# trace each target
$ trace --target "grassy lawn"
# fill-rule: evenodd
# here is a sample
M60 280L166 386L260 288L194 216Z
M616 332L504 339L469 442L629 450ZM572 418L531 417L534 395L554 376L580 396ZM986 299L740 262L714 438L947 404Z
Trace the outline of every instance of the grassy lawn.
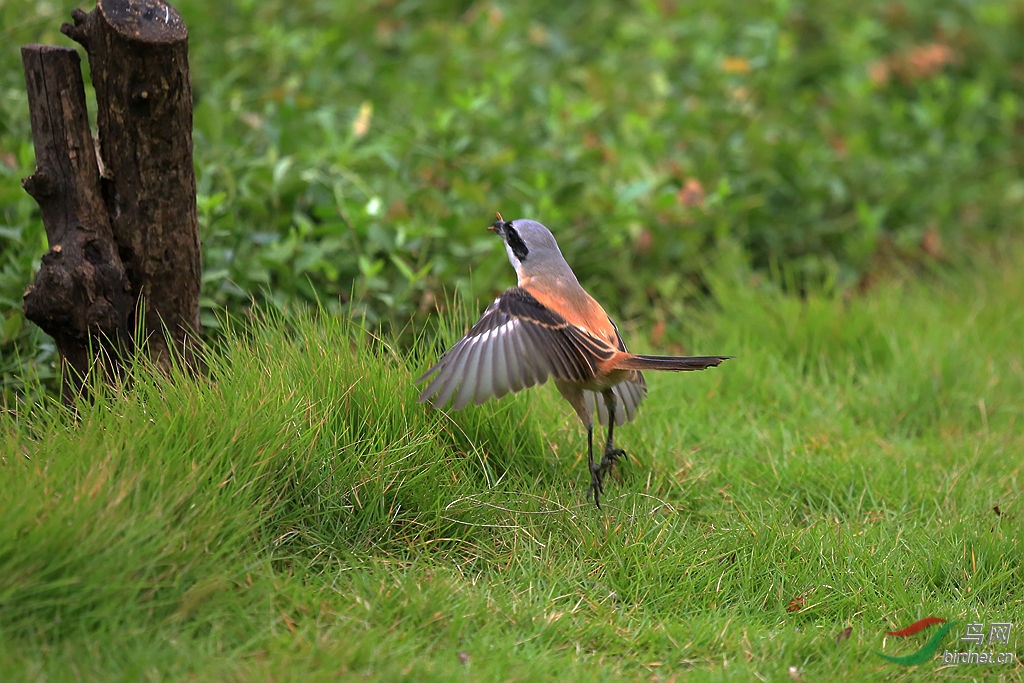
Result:
M162 380L139 367L131 392L107 392L73 418L49 405L4 414L0 424L2 529L0 533L0 651L8 675L35 680L164 678L314 680L347 674L369 679L570 680L709 678L788 680L792 666L801 680L976 678L1019 680L1021 665L900 666L872 654L908 655L922 647L934 628L902 640L884 635L929 615L958 621L938 650L959 648L964 623L1020 622L1022 437L1024 312L1010 292L1024 291L1024 253L1018 245L959 272L891 280L855 299L814 295L800 301L725 265L710 278L718 308L691 312L688 349L737 355L720 368L690 375L651 376L651 394L636 421L618 433L632 458L609 487L603 512L587 500L582 431L550 386L448 416L417 404L411 380L436 353L426 338L411 361L342 319L311 313L269 315L231 329L210 356L210 380ZM1020 635L1013 632L1005 651L1020 653Z

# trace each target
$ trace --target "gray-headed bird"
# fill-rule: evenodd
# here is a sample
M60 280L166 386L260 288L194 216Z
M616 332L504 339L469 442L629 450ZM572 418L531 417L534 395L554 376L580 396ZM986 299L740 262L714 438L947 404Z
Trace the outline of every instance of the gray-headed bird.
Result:
M455 410L544 382L551 376L559 392L570 403L587 430L588 460L594 501L599 509L604 477L625 452L613 444L614 426L633 420L637 406L648 392L642 370L692 371L717 366L732 356L696 356L692 357L635 355L628 352L614 323L599 303L584 290L562 255L552 233L541 223L525 219L506 221L499 215L489 228L503 238L508 256L518 276L518 285L507 289L489 305L478 322L428 370L416 382L430 381L418 398L440 408L452 400ZM593 420L595 409L600 423L609 425L602 460L595 464L593 450Z

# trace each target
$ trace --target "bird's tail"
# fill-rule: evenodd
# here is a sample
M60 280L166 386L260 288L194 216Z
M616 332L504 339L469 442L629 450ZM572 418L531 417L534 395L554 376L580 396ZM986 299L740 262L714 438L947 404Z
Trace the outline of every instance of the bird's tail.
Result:
M734 357L730 356L695 356L691 357L669 356L632 355L632 354L624 357L616 363L616 367L623 369L640 370L685 371L703 370L709 367L716 367L722 362Z

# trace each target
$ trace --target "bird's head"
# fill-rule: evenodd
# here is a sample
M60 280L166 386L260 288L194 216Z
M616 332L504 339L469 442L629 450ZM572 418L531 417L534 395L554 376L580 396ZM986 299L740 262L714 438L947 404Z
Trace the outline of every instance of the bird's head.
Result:
M499 212L496 221L488 228L501 236L505 244L509 260L515 269L520 281L544 274L561 274L553 271L560 271L568 267L550 230L540 223L529 219L519 219L511 221L503 220Z

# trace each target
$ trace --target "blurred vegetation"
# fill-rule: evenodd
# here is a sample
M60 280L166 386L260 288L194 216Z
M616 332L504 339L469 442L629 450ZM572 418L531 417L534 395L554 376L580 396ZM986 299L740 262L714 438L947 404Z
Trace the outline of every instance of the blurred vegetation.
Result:
M365 316L371 324L418 324L457 290L484 297L512 282L512 274L487 226L497 209L507 217L533 216L551 227L581 279L623 323L656 321L677 332L687 302L703 289L702 272L724 257L734 266L783 273L794 288L864 288L886 264L953 260L961 249L1019 225L1024 199L1021 159L1024 142L1024 0L888 0L884 2L688 2L663 0L605 3L395 0L366 3L264 0L217 3L182 0L176 4L189 26L195 99L195 151L204 255L203 321L216 334L218 309L244 310L256 299L280 305L318 299L328 310ZM58 29L76 3L5 0L0 12L0 244L0 377L7 393L28 378L52 375L53 349L44 335L21 319L20 299L46 247L39 212L18 182L33 170L33 155L19 45L31 42L71 45Z

